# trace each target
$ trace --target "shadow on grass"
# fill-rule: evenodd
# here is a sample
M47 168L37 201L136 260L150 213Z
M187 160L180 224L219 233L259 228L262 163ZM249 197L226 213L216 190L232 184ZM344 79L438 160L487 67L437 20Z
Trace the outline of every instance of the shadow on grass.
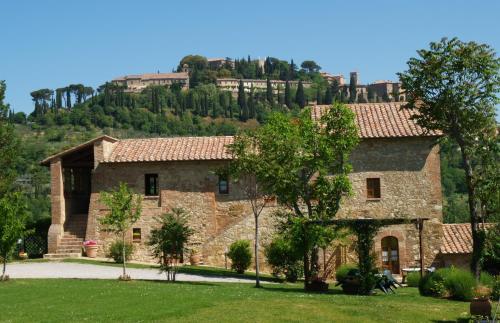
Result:
M172 285L184 285L203 286L207 286L216 287L220 286L220 284L208 282L202 282L182 281L172 281L162 280L158 279L158 280L138 279L132 279L132 281L148 282L153 283L163 284Z
M314 291L308 291L306 290L302 287L282 287L278 286L267 286L262 288L262 290L273 292L288 293L310 294L313 295L347 295L342 290L336 289L328 289L330 290L324 292Z
M456 320L431 320L431 322L438 323L467 323L471 322L470 318L459 318Z

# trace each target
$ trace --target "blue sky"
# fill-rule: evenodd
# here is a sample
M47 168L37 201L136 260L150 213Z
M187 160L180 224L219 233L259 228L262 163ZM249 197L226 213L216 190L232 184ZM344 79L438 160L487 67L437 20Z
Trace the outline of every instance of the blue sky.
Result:
M500 47L500 1L463 1L459 0L407 1L386 0L368 1L205 1L103 1L37 1L5 1L0 5L0 78L7 81L7 100L16 111L31 112L33 108L29 92L41 88L56 88L72 83L81 83L95 87L117 76L140 72L170 71L184 55L197 53L210 57L258 57L273 56L299 63L306 59L314 59L326 71L347 75L353 69L360 73L361 82L366 83L379 79L396 79L395 73L404 69L409 57L415 56L415 51L444 36L487 43L498 51Z

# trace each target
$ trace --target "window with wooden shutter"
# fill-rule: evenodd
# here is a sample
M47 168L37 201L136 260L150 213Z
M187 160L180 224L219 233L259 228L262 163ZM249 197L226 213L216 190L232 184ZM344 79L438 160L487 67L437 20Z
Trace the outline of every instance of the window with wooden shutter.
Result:
M367 178L367 186L366 184L367 198L370 199L379 199L381 198L380 179L381 178Z

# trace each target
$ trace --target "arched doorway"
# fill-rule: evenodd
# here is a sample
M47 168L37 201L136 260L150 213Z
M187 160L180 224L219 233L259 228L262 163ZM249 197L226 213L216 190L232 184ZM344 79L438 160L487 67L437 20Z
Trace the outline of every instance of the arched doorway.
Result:
M387 269L394 273L399 274L400 270L399 257L399 252L398 239L393 236L386 236L381 241L381 248L382 252L381 256L382 260L382 265L383 269Z

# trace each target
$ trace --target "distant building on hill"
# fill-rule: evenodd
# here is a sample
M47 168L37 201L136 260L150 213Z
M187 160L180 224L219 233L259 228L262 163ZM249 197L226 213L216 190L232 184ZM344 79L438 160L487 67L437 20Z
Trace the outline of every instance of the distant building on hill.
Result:
M339 86L343 86L345 84L345 80L343 75L342 74L334 75L336 74L331 74L327 72L320 72L320 75L325 79L331 84L334 80L336 80Z
M128 75L121 77L113 79L112 82L113 83L121 85L126 86L126 92L140 92L150 85L160 85L169 86L176 83L181 85L183 89L189 89L189 74L186 72L180 72L178 73L153 73L133 75Z
M235 65L235 64L233 60L229 58L225 57L227 58L207 58L208 66L211 69L218 69L223 67L226 65L230 65L233 69Z
M232 92L234 94L238 93L240 79L232 78L220 78L216 80L216 84L219 89ZM256 91L265 91L267 88L267 79L242 79L244 87L246 92L250 92L252 89ZM270 80L273 92L277 93L279 89L283 94L286 85L286 81L280 80ZM304 88L309 88L312 83L307 81L302 81ZM298 87L298 81L289 81L291 87Z

